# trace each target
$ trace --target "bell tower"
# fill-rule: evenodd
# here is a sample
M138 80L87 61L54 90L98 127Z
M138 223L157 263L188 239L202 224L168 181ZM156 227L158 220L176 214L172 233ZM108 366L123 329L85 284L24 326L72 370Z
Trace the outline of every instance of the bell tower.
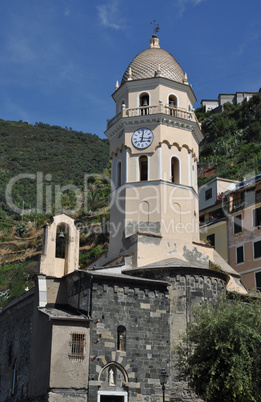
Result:
M193 107L196 100L192 87L188 84L187 77L178 63L170 53L160 47L158 38L155 33L151 38L149 48L143 51L136 56L125 71L120 86L117 82L115 91L112 96L116 104L116 114L107 124L106 135L110 142L111 170L112 179L110 245L108 259L112 260L120 256L131 255L133 267L139 267L160 259L167 259L175 256L182 259L184 248L199 240L198 225L197 163L198 157L198 144L203 138Z

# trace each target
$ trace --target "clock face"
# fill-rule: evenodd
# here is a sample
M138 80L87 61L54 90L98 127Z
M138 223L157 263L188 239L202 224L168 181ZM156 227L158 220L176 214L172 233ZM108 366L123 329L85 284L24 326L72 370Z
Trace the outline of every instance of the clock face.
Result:
M153 135L152 131L146 128L140 128L133 133L132 138L132 143L136 149L144 149L148 147L152 144L153 140Z

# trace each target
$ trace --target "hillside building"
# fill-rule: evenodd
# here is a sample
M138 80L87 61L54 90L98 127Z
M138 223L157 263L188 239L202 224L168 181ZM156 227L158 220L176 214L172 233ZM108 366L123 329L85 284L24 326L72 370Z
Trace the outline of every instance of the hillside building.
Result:
M200 225L201 239L209 242L235 270L241 274L242 282L247 289L261 289L261 235L260 231L261 227L261 174L241 182L233 182L225 179L215 178L199 189L200 199ZM205 201L213 191L212 204L209 199ZM223 183L221 188L218 184ZM216 191L212 190L215 185Z
M246 293L239 276L213 248L200 241L198 225L199 217L197 179L198 144L203 138L193 108L196 97L181 67L171 54L160 48L159 40L154 33L149 47L134 58L126 70L113 95L116 105L116 115L108 122L106 134L110 142L112 173L110 244L108 253L83 270L77 270L78 236L73 219L64 215L55 216L44 232L43 250L36 282L36 287L5 307L0 315L1 341L1 355L0 400L114 402L159 402L163 396L158 376L163 368L167 369L166 401L199 401L186 384L178 379L175 346L192 317L192 304L215 300L226 290Z
M209 99L202 99L201 102L201 106L204 107L205 111L207 112L211 110L213 110L218 113L221 113L223 110L223 105L226 103L230 103L234 105L238 105L242 103L244 101L248 101L252 96L257 94L259 92L237 92L234 94L219 94L217 100Z
M234 191L228 193L225 200L226 204L226 208L228 215L228 233L229 255L229 263L235 270L241 274L242 281L247 289L261 289L261 175L257 175L236 185Z
M199 213L200 235L200 239L205 241L210 245L228 262L229 258L228 247L228 232L227 215L223 208L223 194L235 187L238 182L227 179L217 178L211 180L205 185L199 188Z

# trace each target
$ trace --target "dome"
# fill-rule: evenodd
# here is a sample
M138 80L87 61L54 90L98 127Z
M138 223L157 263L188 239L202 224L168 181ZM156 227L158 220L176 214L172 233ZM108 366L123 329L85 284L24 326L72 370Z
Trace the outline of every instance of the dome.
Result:
M151 40L151 44L149 48L144 50L137 55L129 65L124 74L121 83L121 85L130 80L137 80L141 79L152 78L158 75L172 80L177 82L184 83L185 75L180 65L175 59L169 52L165 50L160 48L158 39L154 34Z

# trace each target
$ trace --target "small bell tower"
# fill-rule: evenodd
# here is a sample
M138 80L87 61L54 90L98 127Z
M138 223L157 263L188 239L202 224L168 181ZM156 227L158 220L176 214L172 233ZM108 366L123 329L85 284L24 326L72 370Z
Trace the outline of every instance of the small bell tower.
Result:
M39 273L48 276L60 278L79 268L79 232L76 227L72 218L64 214L53 216L51 223L45 225L43 237L43 248L40 262Z

